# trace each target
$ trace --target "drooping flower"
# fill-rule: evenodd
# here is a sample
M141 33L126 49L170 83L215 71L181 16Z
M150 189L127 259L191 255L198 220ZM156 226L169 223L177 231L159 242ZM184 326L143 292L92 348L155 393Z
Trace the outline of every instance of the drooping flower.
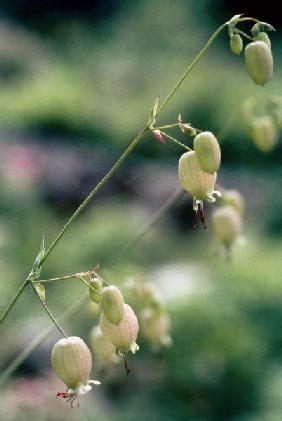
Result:
M244 50L245 62L246 68L249 75L253 82L259 85L264 85L271 79L273 72L273 59L271 50L267 43L263 41L255 41L248 44Z
M205 228L204 222L203 201L204 199L210 202L215 202L216 199L214 195L221 197L221 192L214 190L214 186L216 181L217 173L210 174L204 171L201 167L198 161L195 151L190 151L185 153L180 157L178 170L179 178L180 183L185 190L190 193L193 198L193 208L195 212L195 217L200 209L200 219Z
M100 323L100 327L103 335L110 340L110 341L116 348L119 352L124 353L130 351L134 354L139 348L135 341L136 341L139 328L138 320L134 312L131 307L127 304L123 304L123 317L121 321L118 325L113 324L108 320L103 311L101 314Z
M78 397L86 393L92 389L91 384L100 384L100 382L95 380L89 380L92 367L92 356L88 347L82 339L78 337L61 338L54 346L52 350L51 361L52 367L54 371L62 381L67 385L67 392L58 392L57 396L61 397L70 401L71 407L76 399L79 405Z
M214 210L212 217L213 228L216 235L225 247L229 248L232 244L239 236L241 232L241 219L240 215L237 210L229 206L224 206L218 208Z

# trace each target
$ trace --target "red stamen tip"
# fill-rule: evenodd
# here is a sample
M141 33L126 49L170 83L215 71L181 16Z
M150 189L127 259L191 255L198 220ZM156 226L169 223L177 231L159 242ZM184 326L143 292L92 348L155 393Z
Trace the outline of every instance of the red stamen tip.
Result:
M200 220L202 224L204 229L207 229L207 226L205 224L205 218L203 208L201 204L200 206Z
M126 359L124 357L124 367L127 375L129 375L130 371L130 369L128 367Z

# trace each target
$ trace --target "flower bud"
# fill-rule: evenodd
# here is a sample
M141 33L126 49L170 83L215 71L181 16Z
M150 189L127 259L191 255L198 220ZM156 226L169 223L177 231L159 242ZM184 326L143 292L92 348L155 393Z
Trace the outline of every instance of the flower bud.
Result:
M263 85L271 79L273 72L273 59L271 51L267 44L263 41L256 41L248 44L246 47L244 52L245 56L245 63L247 71L250 77L255 83L259 85Z
M219 145L217 140L215 136L210 132L202 132L197 135L194 139L194 143L193 144L197 159L203 171L213 175L219 168L221 159L221 153Z
M179 179L180 183L184 189L190 193L193 197L199 200L203 200L208 195L212 195L214 189L214 185L216 180L216 173L212 174L203 171L197 159L195 151L190 151L185 153L180 157L179 164Z
M236 55L240 55L241 51L242 53L243 45L243 41L240 35L238 34L233 34L230 39L230 48L232 53Z
M169 335L170 325L170 321L167 315L163 314L159 314L150 309L145 309L141 316L141 322L142 332L145 338L154 346L158 345L162 345L167 346L171 344L171 339Z
M156 285L150 282L145 282L142 286L142 302L144 305L152 308L158 312L162 312L164 308L164 304L161 296L158 289L157 289Z
M89 283L92 288L89 288L89 293L90 297L93 302L98 303L101 301L101 297L103 288L101 280L98 278L93 278L92 280L91 278Z
M225 190L222 197L224 203L225 203L233 208L238 211L240 215L243 215L245 207L245 202L243 197L241 193L237 190L229 189L231 190Z
M155 129L157 130L153 130L152 132L156 140L158 140L161 144L165 144L165 141L161 132L162 131Z
M137 318L134 312L130 306L126 304L123 304L123 317L121 321L118 325L111 323L105 316L103 312L102 312L100 320L100 327L103 335L110 340L111 343L115 346L118 351L125 352L132 351L134 354L139 348L135 342L138 334L139 327Z
M82 339L78 337L67 337L59 340L52 349L51 363L54 371L63 382L67 385L68 389L76 390L81 386L87 385L89 380L92 366L92 358L90 350Z
M221 242L226 246L230 246L239 235L241 231L241 219L239 214L236 210L229 206L225 206L216 209L213 213L212 218L213 228L216 235Z
M94 354L97 358L97 360L104 364L106 364L113 363L118 361L118 358L116 354L116 350L113 344L103 335L99 326L94 326L90 334L90 341L92 349Z
M120 323L123 317L123 304L124 302L122 294L116 286L112 285L111 286L104 288L102 292L102 297L101 302L103 311L108 321L116 325Z
M271 50L271 42L269 37L267 33L265 32L259 32L258 34L254 36L255 40L258 41L262 41L266 43Z
M260 151L265 152L270 152L274 147L278 140L278 131L271 117L267 116L263 116L255 119L251 125L250 135L255 144Z

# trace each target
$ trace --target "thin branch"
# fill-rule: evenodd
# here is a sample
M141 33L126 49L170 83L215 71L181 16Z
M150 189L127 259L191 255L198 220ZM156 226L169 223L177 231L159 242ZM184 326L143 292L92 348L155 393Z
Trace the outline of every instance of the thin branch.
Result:
M21 351L15 359L8 365L6 367L2 372L0 376L0 386L6 383L10 377L20 365L55 329L55 325L52 324L46 328L25 347ZM82 304L87 300L89 294L83 294L79 299L75 301L72 305L59 316L59 321L60 323L64 322L74 315L76 311L80 309Z
M32 282L31 285L31 286L36 295L41 303L46 312L51 320L60 332L66 339L68 336L61 327L55 318L52 314L45 302L42 299L38 293Z
M174 142L183 148L189 151L192 151L192 149L187 146L179 141L173 137L169 135L164 132L161 131L161 134L165 137Z

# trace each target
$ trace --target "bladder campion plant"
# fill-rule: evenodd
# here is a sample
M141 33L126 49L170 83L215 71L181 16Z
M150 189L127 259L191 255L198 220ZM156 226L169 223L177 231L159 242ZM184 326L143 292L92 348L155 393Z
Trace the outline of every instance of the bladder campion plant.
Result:
M129 372L125 358L127 352L136 352L139 348L136 342L139 329L139 323L134 310L126 303L120 290L115 285L110 285L101 277L97 266L92 270L50 279L40 279L41 269L67 230L118 169L149 131L162 145L167 140L172 141L185 150L179 161L179 178L181 186L192 196L195 218L199 209L201 223L205 226L205 219L203 211L203 200L215 201L214 195L221 196L214 188L221 160L220 148L216 137L208 130L199 130L189 123L183 122L180 113L175 123L157 126L158 117L216 38L227 28L230 39L230 48L234 54L239 55L243 49L243 38L251 41L245 48L245 63L248 74L256 84L263 85L272 78L273 64L270 41L266 31L275 30L272 26L255 18L236 15L231 19L224 23L214 32L162 102L158 96L154 103L147 122L108 172L97 184L63 227L46 251L44 240L30 272L7 307L0 319L1 326L25 289L30 286L54 325L60 332L63 337L54 346L51 359L53 369L66 385L66 392L58 392L57 396L67 399L71 404L91 389L91 384L99 382L89 380L92 364L91 351L81 338L67 335L46 304L45 283L62 280L77 279L87 287L91 300L101 306L100 330L95 329L92 333L92 344L95 352L95 342L100 346L98 354L103 355L100 345L104 343L106 350L104 358L108 361L114 360L113 351L124 358L126 372ZM144 337L155 347L172 344L170 336L170 321L163 302L155 288L149 282L141 287L134 285L139 304L138 316L144 328ZM214 218L215 231L225 244L230 244L240 231L240 212L235 208L241 206L234 194L225 197L229 205L220 208ZM193 137L193 149L166 132L173 128L178 128L182 134ZM254 24L249 35L242 31L238 26L248 22ZM222 220L224 220L224 229L222 229ZM268 134L270 129L264 129Z

